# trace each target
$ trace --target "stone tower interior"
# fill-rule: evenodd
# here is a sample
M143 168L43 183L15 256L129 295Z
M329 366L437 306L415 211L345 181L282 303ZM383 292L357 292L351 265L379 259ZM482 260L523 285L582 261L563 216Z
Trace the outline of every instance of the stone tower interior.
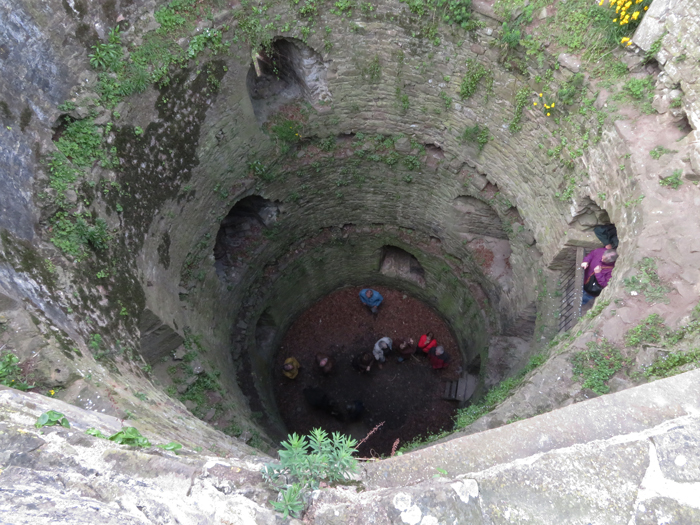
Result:
M407 523L700 524L700 194L699 3L679 0L337 0L108 0L16 0L0 9L0 523L324 523ZM264 465L278 463L289 433L306 433L312 425L370 440L356 450L355 471L339 481L323 475L297 493L294 473L271 480ZM382 335L417 337L433 328L452 359L445 370L432 370L424 356L392 354L361 378L349 362ZM603 246L593 228L614 224L620 244L611 280L599 296L582 308L582 257ZM306 402L301 389L321 385L344 405L363 396L365 411L352 418ZM374 317L356 296L365 286L380 290L386 299ZM293 353L303 362L297 378L285 379L280 364ZM335 366L322 377L312 357L329 352Z

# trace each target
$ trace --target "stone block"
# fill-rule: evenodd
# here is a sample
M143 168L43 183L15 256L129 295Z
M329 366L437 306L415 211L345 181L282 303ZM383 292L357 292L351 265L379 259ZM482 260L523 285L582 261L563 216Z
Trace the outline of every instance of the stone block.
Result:
M580 58L574 55L563 53L558 56L558 62L561 66L574 73L578 73L580 71L581 63Z
M17 309L19 307L19 303L14 299L7 295L0 293L0 311L9 311Z
M154 312L149 309L145 309L141 316L139 324L139 329L141 333L141 353L144 359L147 363L152 365L158 362L164 357L169 355L184 342L183 338L178 334L169 326L162 321Z

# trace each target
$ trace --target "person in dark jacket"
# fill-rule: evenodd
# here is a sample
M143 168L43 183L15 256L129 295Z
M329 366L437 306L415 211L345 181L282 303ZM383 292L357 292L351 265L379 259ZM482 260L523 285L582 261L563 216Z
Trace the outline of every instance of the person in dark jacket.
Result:
M606 224L594 227L594 233L596 236L602 243L606 249L617 249L619 242L615 225L611 224Z
M355 370L362 373L366 373L370 372L372 366L375 361L373 355L369 352L365 352L356 356L352 360L352 365Z
M582 303L584 305L595 297L586 291L586 287L594 276L600 288L605 288L610 280L618 255L615 250L608 250L604 248L599 248L592 251L584 257L581 267L584 269L584 287Z

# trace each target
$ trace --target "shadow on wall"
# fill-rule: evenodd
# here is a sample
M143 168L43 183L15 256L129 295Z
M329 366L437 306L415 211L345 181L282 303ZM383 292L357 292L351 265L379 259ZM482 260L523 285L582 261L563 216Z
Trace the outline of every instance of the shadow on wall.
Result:
M425 277L425 271L417 259L410 253L400 248L392 246L384 246L381 253L380 268L380 273L389 277L404 279L412 282L423 288L426 286Z
M218 232L214 249L215 267L218 276L231 282L236 282L238 278L247 268L247 263L262 247L262 241L265 237L265 232L274 226L280 211L278 203L256 195L239 200L222 221Z
M247 78L248 91L257 120L261 124L267 121L268 117L282 106L298 100L304 100L315 106L330 103L332 98L326 82L327 66L319 54L299 40L291 38L280 38L273 41L270 50L260 50L254 57Z

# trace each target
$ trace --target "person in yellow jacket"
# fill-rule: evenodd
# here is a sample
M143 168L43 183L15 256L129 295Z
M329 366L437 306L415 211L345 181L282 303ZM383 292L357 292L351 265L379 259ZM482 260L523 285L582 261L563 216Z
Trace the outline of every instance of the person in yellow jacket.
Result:
M296 378L301 367L298 361L293 357L288 357L284 362L283 367L283 374L287 377L291 379L295 379Z

